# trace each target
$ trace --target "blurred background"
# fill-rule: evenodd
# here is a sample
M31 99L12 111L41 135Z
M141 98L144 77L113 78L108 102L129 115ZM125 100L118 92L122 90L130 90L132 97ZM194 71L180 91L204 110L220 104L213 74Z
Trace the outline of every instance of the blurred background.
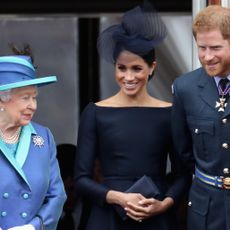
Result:
M81 111L89 101L95 102L111 95L115 93L117 89L114 79L113 66L99 59L96 47L96 39L101 30L113 24L119 23L120 18L124 12L143 2L139 0L94 0L56 1L55 3L50 1L15 1L10 0L0 2L0 55L5 55L10 53L9 43L14 43L20 47L27 43L31 45L34 54L35 64L37 67L37 74L39 77L52 75L56 75L58 79L58 83L43 87L39 90L38 105L38 110L34 120L48 126L54 134L57 144L68 143L76 145L78 124ZM191 32L192 14L192 0L179 0L175 1L169 0L150 0L162 17L168 30L168 36L164 41L156 50L158 66L154 77L149 83L149 89L152 95L156 97L170 102L172 98L171 89L171 84L176 77L192 69L192 36Z

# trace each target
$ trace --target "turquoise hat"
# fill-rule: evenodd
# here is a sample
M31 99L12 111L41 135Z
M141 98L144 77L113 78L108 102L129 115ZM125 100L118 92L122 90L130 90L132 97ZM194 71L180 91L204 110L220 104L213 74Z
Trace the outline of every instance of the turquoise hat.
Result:
M32 63L30 56L18 55L15 55L11 56L1 56L0 59L0 91L26 86L33 85L41 86L56 82L57 80L56 76L49 76L38 78L36 78L35 71L35 69Z

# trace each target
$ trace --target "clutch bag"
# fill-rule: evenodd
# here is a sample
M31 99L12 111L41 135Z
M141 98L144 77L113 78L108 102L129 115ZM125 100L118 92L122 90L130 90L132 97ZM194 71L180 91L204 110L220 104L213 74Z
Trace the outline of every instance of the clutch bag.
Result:
M158 188L151 178L145 175L139 179L129 188L124 192L129 193L140 193L147 198L152 198L150 197L156 198L160 193ZM124 221L125 219L126 221L127 217L125 210L122 207L118 205L114 205L114 207L117 212Z

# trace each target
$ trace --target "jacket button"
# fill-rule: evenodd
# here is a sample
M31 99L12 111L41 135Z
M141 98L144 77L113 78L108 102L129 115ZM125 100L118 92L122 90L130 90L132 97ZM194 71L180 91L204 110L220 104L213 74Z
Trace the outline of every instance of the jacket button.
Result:
M7 212L6 211L2 211L1 214L2 218L3 217L7 216Z
M223 120L222 118L222 123L225 124L227 123L227 119L225 117Z
M228 149L228 147L229 147L227 143L223 143L222 146L223 148Z
M224 168L223 171L224 174L229 174L230 170L229 172L229 168Z
M7 199L9 197L9 193L5 192L4 194L3 192L3 198Z
M27 216L27 214L28 213L25 212L21 213L21 217L24 218L28 217Z
M194 131L197 135L199 133L199 129L196 128Z
M189 208L190 207L192 206L192 202L190 200L188 203Z
M28 199L29 197L30 196L26 193L24 193L23 196L24 199Z

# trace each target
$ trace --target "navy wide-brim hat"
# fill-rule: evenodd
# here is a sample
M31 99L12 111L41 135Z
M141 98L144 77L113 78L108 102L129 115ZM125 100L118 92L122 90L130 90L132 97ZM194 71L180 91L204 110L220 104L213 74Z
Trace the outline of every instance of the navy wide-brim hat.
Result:
M56 76L47 76L39 78L36 78L35 69L32 63L30 56L18 55L13 55L11 56L1 56L0 59L0 91L21 87L33 85L41 86L56 82L57 80Z

